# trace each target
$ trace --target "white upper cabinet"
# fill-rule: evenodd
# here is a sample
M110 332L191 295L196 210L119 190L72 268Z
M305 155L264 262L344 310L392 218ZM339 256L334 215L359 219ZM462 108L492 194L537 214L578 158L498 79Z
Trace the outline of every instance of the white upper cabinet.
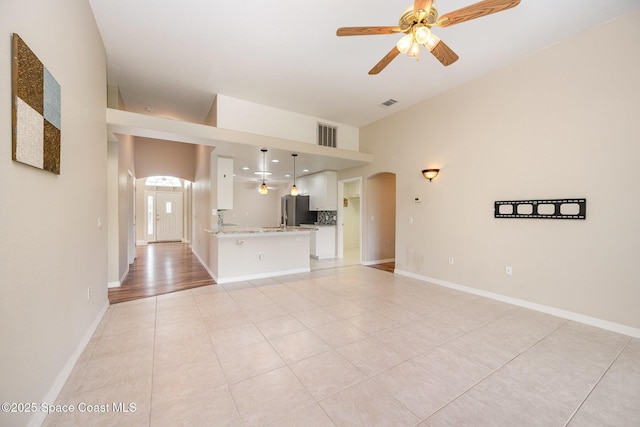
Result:
M312 211L325 211L323 210L333 211L337 210L337 172L333 171L325 171L300 178L298 182L301 195L309 195L310 204L309 209Z

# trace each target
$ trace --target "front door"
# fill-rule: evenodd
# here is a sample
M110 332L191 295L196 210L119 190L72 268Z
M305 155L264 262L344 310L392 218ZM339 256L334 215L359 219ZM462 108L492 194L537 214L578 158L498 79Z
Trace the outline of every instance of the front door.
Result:
M182 240L182 193L178 192L145 191L146 225L146 242L177 241Z
M156 241L178 241L182 240L182 192L162 192L158 191L156 194L156 214L157 218L156 231Z

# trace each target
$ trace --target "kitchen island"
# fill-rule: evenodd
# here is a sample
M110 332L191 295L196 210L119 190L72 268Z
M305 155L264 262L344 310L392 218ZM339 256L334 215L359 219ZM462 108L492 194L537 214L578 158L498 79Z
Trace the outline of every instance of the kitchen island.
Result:
M270 227L224 227L219 230L207 230L210 234L209 266L217 283L226 283L306 272L310 272L310 235L312 227Z

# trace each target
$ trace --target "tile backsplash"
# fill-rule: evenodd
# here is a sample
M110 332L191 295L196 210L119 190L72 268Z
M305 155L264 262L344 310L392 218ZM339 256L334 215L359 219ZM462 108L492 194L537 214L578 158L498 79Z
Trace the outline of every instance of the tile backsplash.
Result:
M317 222L318 224L327 225L336 225L337 221L337 211L318 211L317 214Z

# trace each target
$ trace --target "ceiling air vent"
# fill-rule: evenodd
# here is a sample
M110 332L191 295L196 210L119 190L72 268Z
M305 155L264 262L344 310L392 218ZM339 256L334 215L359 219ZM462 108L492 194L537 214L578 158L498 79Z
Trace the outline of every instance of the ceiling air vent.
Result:
M386 108L391 106L398 102L397 101L393 99L388 99L380 104L381 107Z
M337 144L337 127L335 127L319 123L318 124L318 130L317 135L318 145L323 146L336 148Z

